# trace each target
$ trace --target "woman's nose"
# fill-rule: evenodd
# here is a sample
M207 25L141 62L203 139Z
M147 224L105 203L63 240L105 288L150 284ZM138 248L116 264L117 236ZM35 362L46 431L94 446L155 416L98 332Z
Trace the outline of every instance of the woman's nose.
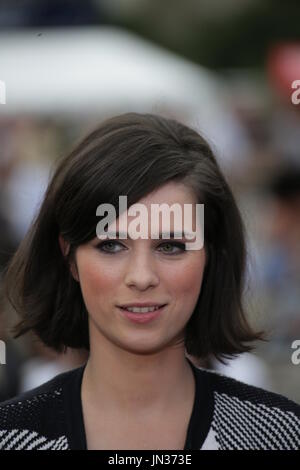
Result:
M134 253L128 262L125 275L125 282L128 287L132 287L134 286L141 290L144 290L152 286L156 286L159 282L159 276L155 264L154 260L152 260L150 255L143 253Z

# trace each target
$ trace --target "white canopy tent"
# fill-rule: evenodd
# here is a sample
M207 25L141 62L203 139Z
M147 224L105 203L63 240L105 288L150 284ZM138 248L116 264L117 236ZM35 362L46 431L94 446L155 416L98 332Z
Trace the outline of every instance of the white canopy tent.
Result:
M216 95L218 86L213 75L205 70L186 61L125 31L104 27L97 29L32 30L0 35L0 78L6 83L7 93L7 112L17 112L21 111L40 112L98 111L104 108L126 109L133 106L143 109L159 102L180 106L202 107L213 106L219 101Z

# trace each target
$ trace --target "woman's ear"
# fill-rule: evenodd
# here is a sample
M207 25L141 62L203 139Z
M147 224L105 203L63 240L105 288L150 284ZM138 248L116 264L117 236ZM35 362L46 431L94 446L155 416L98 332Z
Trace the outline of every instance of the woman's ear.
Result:
M70 250L70 244L63 238L61 234L59 234L59 242L60 248L64 257L66 260ZM75 262L73 261L68 261L71 273L74 279L79 282L79 277L77 267Z

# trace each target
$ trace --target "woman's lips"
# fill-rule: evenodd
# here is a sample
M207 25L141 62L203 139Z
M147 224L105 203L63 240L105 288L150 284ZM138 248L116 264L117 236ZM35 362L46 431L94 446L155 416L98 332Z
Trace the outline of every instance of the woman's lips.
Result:
M125 308L121 307L118 308L121 312L121 314L131 321L137 323L145 323L155 319L156 318L160 316L166 306L166 304L160 307L152 312L137 313L133 312L130 311Z

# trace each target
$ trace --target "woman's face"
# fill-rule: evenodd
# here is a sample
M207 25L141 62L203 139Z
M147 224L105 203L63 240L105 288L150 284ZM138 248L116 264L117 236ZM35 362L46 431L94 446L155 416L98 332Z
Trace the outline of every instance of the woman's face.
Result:
M201 287L205 262L205 249L184 251L184 241L188 241L183 234L181 239L151 239L151 226L152 222L150 216L148 227L148 239L113 239L101 240L97 238L79 247L76 251L76 274L89 315L90 340L92 349L94 341L108 341L119 347L131 352L143 354L152 353L179 343L183 345L184 337L184 328L192 314L198 299ZM171 206L176 202L184 209L184 204L192 204L195 209L197 200L192 192L183 184L176 182L169 182L139 201L147 207L149 215L151 211L151 204L160 204L165 203ZM147 313L129 314L120 306L127 304L147 303L151 305L157 304L164 305L153 318L145 321ZM175 221L171 218L170 231L177 231ZM125 215L128 225L136 217ZM194 209L191 223L195 224L195 211ZM120 219L116 219L117 232L120 224ZM158 228L160 232L162 227L160 219Z

